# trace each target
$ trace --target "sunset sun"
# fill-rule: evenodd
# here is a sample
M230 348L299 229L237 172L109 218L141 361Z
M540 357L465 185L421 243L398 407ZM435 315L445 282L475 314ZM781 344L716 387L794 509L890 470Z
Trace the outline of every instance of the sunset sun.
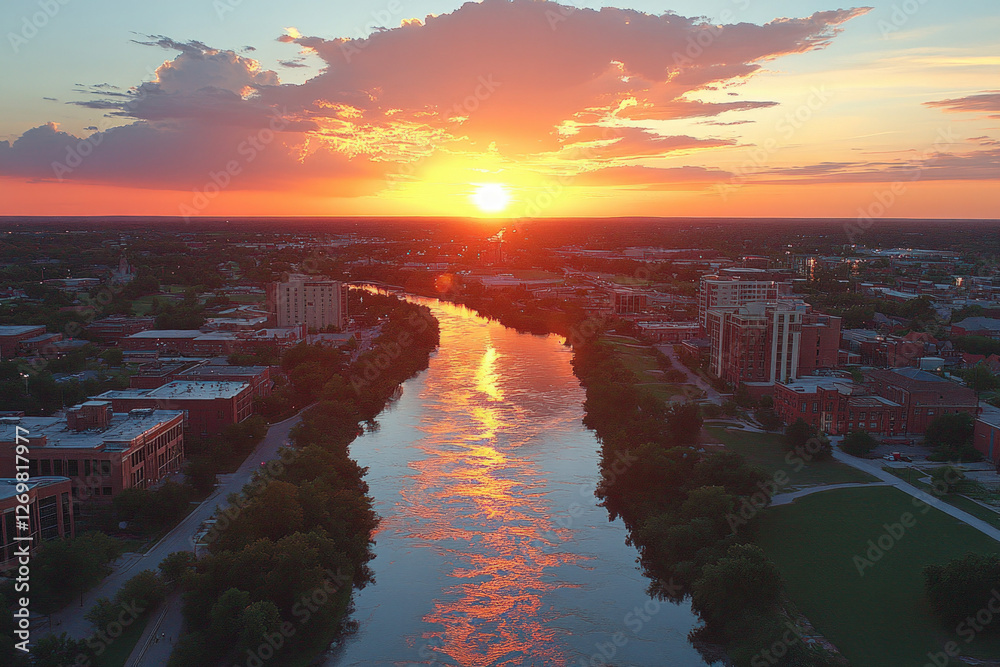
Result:
M472 201L483 213L498 213L506 209L510 201L510 195L506 187L501 184L489 183L487 184L479 184L471 196Z

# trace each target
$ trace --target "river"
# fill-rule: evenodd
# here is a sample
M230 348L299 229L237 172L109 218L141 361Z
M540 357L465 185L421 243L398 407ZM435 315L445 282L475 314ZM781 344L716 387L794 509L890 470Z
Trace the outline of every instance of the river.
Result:
M417 300L429 306L440 323L441 343L427 370L404 383L401 397L377 419L381 428L354 441L351 455L369 469L367 479L382 521L375 539L375 583L356 593L354 618L360 626L324 663L335 667L424 665L473 666L692 666L705 664L686 637L697 622L687 603L679 605L650 599L622 521L612 522L593 494L599 475L599 443L581 423L584 393L570 367L572 353L560 337L519 334L457 305L433 300Z

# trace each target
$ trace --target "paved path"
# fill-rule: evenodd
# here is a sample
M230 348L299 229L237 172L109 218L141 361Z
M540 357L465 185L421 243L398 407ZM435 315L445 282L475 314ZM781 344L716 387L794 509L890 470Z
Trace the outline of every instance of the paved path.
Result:
M875 483L853 483L833 484L811 487L792 492L778 494L772 497L770 506L778 506L792 503L799 498L820 492L838 489L880 486L889 486L888 482L879 482Z
M945 502L933 495L926 492L883 470L880 463L854 457L843 452L835 447L833 453L835 459L876 477L884 482L965 523L994 539L1000 542L1000 530L986 522Z
M694 385L706 393L706 397L712 402L718 405L722 404L721 395L708 383L700 376L692 371L683 364L678 357L672 345L657 345L656 348L662 352L668 357L674 368L678 369L686 375L689 383Z
M154 666L166 665L173 650L181 635L183 622L181 593L175 592L169 596L161 607L155 611L143 633L125 664L125 667Z
M144 554L127 554L114 563L114 571L99 584L84 595L82 603L76 602L51 615L53 631L57 633L66 632L71 638L82 639L91 635L93 627L82 615L92 607L98 598L105 597L111 599L124 582L139 572L148 569L156 571L160 562L169 554L178 551L194 551L194 537L200 525L214 514L218 506L225 506L227 497L232 493L239 492L262 462L276 458L278 449L287 441L289 432L301 419L301 410L297 415L271 426L266 436L254 451L234 473L220 476L216 490L200 504L180 523Z

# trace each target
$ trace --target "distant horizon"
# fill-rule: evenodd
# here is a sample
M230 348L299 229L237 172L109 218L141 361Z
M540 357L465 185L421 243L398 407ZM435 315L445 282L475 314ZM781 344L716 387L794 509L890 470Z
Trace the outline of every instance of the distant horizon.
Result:
M58 2L51 16L6 3L0 9L15 75L0 82L0 199L8 215L256 217L456 216L481 218L614 217L669 217L995 219L1000 213L1000 96L996 82L998 16L988 0L948 4L883 0L842 8L826 0L761 0L611 0L599 9L531 0L417 0L331 8L320 0L296 0L251 10L244 3L177 0L169 17L142 4L117 8L112 20L77 3Z

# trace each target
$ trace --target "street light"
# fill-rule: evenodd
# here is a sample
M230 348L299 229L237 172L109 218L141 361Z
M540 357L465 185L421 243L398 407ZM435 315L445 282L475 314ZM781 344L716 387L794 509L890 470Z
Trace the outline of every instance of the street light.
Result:
M27 395L29 392L28 384L29 374L21 371L20 376L24 379L25 387L25 394Z

